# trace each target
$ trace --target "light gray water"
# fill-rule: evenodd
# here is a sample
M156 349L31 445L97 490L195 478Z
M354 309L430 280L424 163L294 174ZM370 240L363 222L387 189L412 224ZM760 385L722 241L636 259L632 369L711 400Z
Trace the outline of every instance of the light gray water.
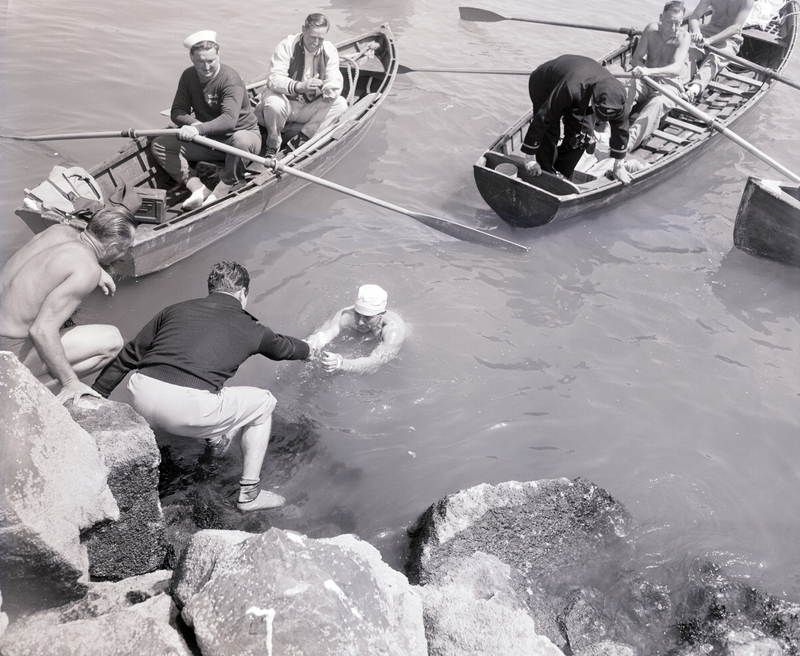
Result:
M585 476L619 498L642 525L643 560L638 567L666 575L698 557L712 557L772 592L800 600L800 324L800 270L754 258L734 249L731 228L747 174L773 177L766 165L724 140L672 180L624 205L549 227L512 231L489 210L474 187L471 165L496 136L528 109L525 77L415 74L399 78L366 139L327 176L335 182L406 207L475 225L530 246L523 256L452 240L407 218L313 186L224 240L165 271L137 280L121 280L115 299L90 296L80 320L116 323L128 339L164 305L204 294L208 268L219 259L236 259L254 276L249 310L278 332L304 337L337 309L351 302L358 284L374 281L389 290L390 304L414 329L399 358L372 376L328 376L310 365L251 359L231 382L268 386L286 412L309 421L310 437L274 443L266 467L291 507L263 521L223 512L222 524L256 530L272 524L320 535L347 530L375 543L393 566L400 566L404 528L432 503L447 494L484 482ZM323 10L334 24L330 37L336 42L388 21L396 35L401 63L410 66L528 68L567 51L599 57L622 41L618 35L505 21L491 24L461 23L455 0L336 1L320 6L259 2L255 15L244 11L251 3L199 0L194 3L9 0L2 30L0 133L32 134L162 127L180 73L190 62L181 40L198 28L218 31L222 58L249 80L264 71L274 43L298 29L308 11ZM57 162L90 166L115 152L122 141L0 142L1 261L31 236L14 212L24 188L36 186ZM479 6L510 16L523 16L637 28L658 16L661 0L483 1ZM797 90L780 84L736 131L792 170L800 170ZM213 499L226 500L238 474L235 461L196 487ZM784 73L800 80L797 54ZM189 447L179 455L189 462L198 454Z

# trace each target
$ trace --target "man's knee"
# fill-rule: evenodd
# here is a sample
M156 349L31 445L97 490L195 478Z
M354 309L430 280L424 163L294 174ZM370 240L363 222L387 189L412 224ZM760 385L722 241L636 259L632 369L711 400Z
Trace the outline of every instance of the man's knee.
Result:
M108 325L100 326L102 330L98 332L98 347L101 355L110 360L117 356L124 346L124 341L120 332L115 326Z
M228 143L230 145L238 149L247 151L255 154L260 149L261 141L260 133L248 130L235 131Z
M268 126L270 121L274 120L285 121L291 112L291 108L286 97L279 94L263 95L256 109L256 116L259 123L263 126Z

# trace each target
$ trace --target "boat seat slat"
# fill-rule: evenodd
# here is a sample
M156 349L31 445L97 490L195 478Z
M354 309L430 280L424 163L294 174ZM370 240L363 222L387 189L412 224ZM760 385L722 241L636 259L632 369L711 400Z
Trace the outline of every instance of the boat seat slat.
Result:
M726 68L720 71L719 74L727 78L735 80L740 82L746 84L753 86L762 86L762 81L734 73Z
M739 89L714 81L710 81L708 86L718 91L719 91L740 96L745 96L748 92L745 90Z
M782 39L777 35L760 29L752 28L747 28L742 31L743 36L755 40L775 44L782 45L783 43Z
M664 120L667 124L687 130L698 133L702 133L706 131L706 128L702 126L687 122L671 116L666 116Z
M680 144L685 143L686 139L658 129L653 131L652 135L659 138L676 144Z

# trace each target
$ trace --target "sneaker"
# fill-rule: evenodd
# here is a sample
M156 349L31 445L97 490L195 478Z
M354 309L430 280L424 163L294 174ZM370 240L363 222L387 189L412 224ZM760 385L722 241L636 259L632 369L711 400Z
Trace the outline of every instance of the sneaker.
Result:
M292 151L296 150L311 138L301 132L286 143Z
M266 146L263 151L261 155L264 159L276 158L278 151L277 147L270 146Z
M243 512L247 512L255 510L277 508L283 506L286 502L285 498L277 494L261 489L258 495L254 500L245 502L241 501L237 501L237 508Z

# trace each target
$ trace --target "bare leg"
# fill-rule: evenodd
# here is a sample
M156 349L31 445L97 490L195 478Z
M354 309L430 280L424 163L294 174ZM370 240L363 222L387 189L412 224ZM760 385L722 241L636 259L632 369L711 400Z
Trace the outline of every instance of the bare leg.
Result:
M111 325L91 325L77 326L61 331L61 341L67 358L78 377L82 378L100 370L115 358L125 344L118 329ZM23 363L35 376L40 378L45 385L55 382L34 347L28 354Z
M279 507L285 503L285 499L274 493L259 489L260 475L270 438L272 421L271 415L266 421L260 424L251 424L244 428L241 440L241 446L243 457L243 469L237 506L240 510L245 511Z

